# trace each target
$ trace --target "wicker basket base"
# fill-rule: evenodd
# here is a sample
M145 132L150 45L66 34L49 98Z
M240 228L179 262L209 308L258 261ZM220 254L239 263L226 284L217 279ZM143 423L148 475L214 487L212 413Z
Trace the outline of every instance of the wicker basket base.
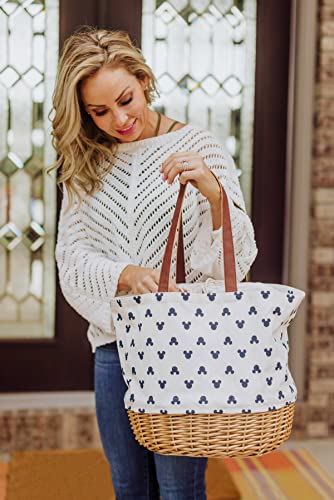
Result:
M274 450L287 440L291 432L294 413L294 403L280 409L261 413L245 414L215 414L175 415L143 414L132 411L128 411L131 426L137 440L141 445L154 452L165 455L176 455L200 457L242 457L262 455Z

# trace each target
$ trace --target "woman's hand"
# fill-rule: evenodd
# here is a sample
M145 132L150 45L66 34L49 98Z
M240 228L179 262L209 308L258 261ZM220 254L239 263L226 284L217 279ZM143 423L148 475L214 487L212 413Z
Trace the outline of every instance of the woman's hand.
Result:
M158 287L160 276L160 270L131 265L127 265L123 270L119 278L118 287L118 291L127 291L133 294L153 293L158 291ZM181 291L174 280L169 279L168 292L177 292Z
M220 189L216 179L209 168L205 163L199 153L195 152L177 152L179 153L174 153L164 161L160 170L164 181L168 182L168 184L172 184L176 176L179 175L179 181L182 185L189 181L193 186L201 192L204 197L208 199L209 203L213 206L217 206L220 199ZM186 171L183 169L182 162L183 160L187 161L189 165Z

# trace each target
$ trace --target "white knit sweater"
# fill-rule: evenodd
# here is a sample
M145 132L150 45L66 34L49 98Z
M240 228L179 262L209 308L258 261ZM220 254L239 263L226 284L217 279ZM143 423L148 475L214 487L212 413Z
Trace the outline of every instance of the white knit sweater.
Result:
M253 226L247 214L234 163L226 148L208 131L188 123L183 128L166 134L129 143L120 143L117 152L112 160L112 169L103 180L103 188L93 196L85 196L81 207L77 204L64 214L68 199L65 189L59 220L58 234L55 254L59 272L60 285L65 298L72 307L90 323L87 334L93 351L99 346L116 340L111 313L110 298L115 297L120 273L129 264L160 269L180 184L177 179L170 185L162 180L160 166L173 152L196 151L202 156L206 164L219 178L229 198L236 263L237 280L242 281L253 263L258 251L255 240ZM183 208L183 219L186 277L188 283L204 281L208 278L224 279L222 249L221 228L213 231L210 204L198 190L188 182ZM175 247L170 276L175 280L176 272L176 255Z

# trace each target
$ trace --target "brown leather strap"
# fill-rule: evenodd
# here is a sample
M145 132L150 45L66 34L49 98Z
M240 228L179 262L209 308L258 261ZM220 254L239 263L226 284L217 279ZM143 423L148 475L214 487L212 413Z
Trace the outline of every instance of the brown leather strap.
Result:
M230 212L227 195L222 185L216 175L211 171L219 185L221 193L221 209L222 231L222 244L224 268L225 286L225 291L230 292L237 291L236 269L234 249ZM172 254L177 228L182 220L182 206L185 195L186 184L181 184L172 221L162 265L158 289L159 292L167 292L169 282ZM178 242L178 256L179 258L179 246L183 245L183 234L180 226ZM182 263L178 257L180 268ZM183 272L184 270L184 258L183 260ZM177 282L185 282L183 279Z
M186 283L185 268L184 245L183 233L182 210L181 208L180 222L179 227L179 235L177 249L176 273L176 283Z

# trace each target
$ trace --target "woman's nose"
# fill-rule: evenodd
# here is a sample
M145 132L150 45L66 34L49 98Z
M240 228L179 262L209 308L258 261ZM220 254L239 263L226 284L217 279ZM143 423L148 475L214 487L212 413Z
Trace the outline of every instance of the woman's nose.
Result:
M121 111L116 114L115 117L115 121L116 127L117 129L121 129L128 125L129 119L126 113Z

